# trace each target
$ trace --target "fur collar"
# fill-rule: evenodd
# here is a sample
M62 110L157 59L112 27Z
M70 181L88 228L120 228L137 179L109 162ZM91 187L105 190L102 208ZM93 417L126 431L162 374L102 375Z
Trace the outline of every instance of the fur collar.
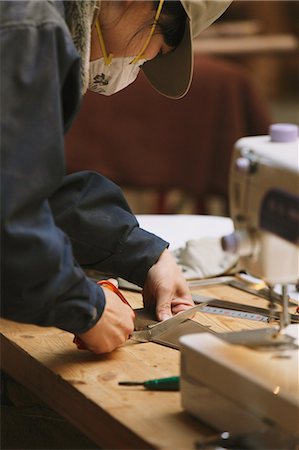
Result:
M91 32L92 26L97 15L100 4L100 1L96 0L75 0L77 1L68 0L64 1L65 19L68 26L75 46L81 58L81 87L83 95L87 91L89 80L90 43L91 39Z

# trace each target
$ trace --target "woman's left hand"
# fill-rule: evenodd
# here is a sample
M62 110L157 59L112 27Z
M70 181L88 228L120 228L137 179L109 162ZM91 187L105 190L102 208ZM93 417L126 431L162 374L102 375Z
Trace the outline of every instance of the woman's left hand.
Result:
M143 291L143 295L144 305L152 307L155 305L157 318L161 321L170 318L172 315L194 306L193 300L186 281L183 276L181 271L170 251L166 249L161 255L158 261L150 269L147 275Z

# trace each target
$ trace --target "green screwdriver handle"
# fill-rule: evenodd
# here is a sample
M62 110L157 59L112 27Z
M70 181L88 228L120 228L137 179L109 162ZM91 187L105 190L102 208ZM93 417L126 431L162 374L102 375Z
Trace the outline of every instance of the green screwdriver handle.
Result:
M177 391L180 389L179 376L174 376L172 377L171 377L156 379L149 380L144 382L144 386L147 390L166 391Z

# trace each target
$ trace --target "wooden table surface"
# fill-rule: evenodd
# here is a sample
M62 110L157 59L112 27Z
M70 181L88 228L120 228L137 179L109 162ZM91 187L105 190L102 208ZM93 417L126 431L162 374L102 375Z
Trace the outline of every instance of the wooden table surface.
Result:
M20 324L0 319L1 337L2 369L37 395L51 407L66 418L98 445L103 448L134 449L156 448L161 449L194 449L195 442L201 437L211 435L214 431L182 410L179 392L153 392L144 390L143 387L128 387L118 386L118 380L140 380L179 375L180 352L154 343L137 343L130 340L122 347L110 354L97 356L85 351L78 351L72 342L73 336L69 333L53 328L42 328L30 325ZM265 327L265 323L202 313L198 313L196 317L202 324L209 326L216 332ZM192 293L198 293L258 306L267 306L267 301L224 285L192 289ZM142 305L141 294L126 291L125 296L135 308Z

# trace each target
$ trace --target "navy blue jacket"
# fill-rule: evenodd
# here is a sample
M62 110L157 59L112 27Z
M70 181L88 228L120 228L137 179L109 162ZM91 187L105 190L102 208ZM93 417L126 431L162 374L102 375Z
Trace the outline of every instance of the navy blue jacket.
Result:
M105 303L103 290L85 276L81 266L89 267L124 278L142 286L149 269L157 260L167 245L165 241L139 228L136 218L132 214L119 188L101 175L87 171L65 176L64 135L80 105L80 61L64 19L63 2L39 1L0 1L1 78L1 296L1 315L9 319L46 326L54 326L76 333L84 332L93 326L102 314Z

